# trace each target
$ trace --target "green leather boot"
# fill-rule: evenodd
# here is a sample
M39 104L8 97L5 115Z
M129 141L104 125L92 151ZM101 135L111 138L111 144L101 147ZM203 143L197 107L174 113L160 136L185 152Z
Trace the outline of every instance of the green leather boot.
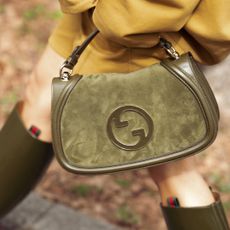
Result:
M188 207L180 207L176 208L166 207L161 206L165 220L169 230L229 230L229 226L218 194L214 193L216 200L216 202L208 206L196 207L186 208Z
M53 156L52 145L49 143L45 143L31 136L29 132L25 129L17 111L18 104L14 109L8 118L4 126L0 132L0 218L10 211L15 206L27 195L36 184L41 177L43 173L47 167Z

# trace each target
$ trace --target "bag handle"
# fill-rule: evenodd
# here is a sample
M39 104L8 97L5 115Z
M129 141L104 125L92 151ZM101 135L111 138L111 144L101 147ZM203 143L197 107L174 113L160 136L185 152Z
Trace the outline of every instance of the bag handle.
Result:
M99 32L99 30L97 29L91 33L81 45L76 47L71 54L65 61L62 65L60 69L59 77L64 81L68 81L72 73L74 67L77 63L80 56L85 49L93 39ZM170 42L165 39L161 37L159 39L159 44L167 53L170 57L174 59L178 59L180 56L179 54L175 49Z

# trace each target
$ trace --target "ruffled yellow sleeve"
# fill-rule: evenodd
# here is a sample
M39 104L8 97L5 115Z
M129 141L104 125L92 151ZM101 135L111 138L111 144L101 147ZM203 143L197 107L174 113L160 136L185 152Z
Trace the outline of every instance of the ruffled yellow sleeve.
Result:
M191 0L187 1L179 0L163 0L159 1L149 0L99 0L94 11L93 18L94 23L103 36L120 44L126 47L145 48L155 47L159 40L159 34L166 34L166 37L171 38L178 49L185 52L190 51L194 54L197 60L203 63L210 64L214 64L220 61L228 55L230 51L230 0Z
M96 6L98 0L59 0L59 1L61 8L62 12L68 14L75 14L83 12L87 10Z
M195 45L192 46L200 53L200 56L203 56L203 59L206 59L208 64L214 64L219 62L225 58L230 52L230 0L202 0L196 10L185 26L185 29L191 37L191 42Z
M157 43L159 39L158 36L160 32L178 31L184 26L198 4L200 0L191 0L187 1L177 0L162 0L158 1L150 0L99 0L95 9L93 16L93 20L96 26L104 36L125 46L132 47L151 47Z

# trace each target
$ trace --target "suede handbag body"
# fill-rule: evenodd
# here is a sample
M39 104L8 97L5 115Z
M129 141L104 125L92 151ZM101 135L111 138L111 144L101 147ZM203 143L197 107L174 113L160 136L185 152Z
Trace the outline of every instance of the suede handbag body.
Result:
M169 58L165 59L158 63L131 73L108 73L81 75L71 75L72 70L81 54L98 31L94 31L82 45L77 47L63 65L60 71L60 76L52 80L52 125L53 147L60 164L70 172L84 174L100 174L151 166L182 158L199 152L205 149L215 140L218 131L219 109L213 93L204 75L190 53L180 55L176 52L171 43L161 37L160 44L169 54Z

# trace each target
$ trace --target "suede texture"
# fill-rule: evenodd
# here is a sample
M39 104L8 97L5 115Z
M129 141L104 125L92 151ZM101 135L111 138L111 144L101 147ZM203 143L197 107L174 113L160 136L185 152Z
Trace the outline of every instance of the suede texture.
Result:
M132 73L118 74L110 73L85 75L78 83L69 96L62 114L61 121L61 130L62 142L64 153L68 161L77 166L87 168L102 167L132 163L165 155L185 149L202 140L206 135L206 124L201 110L194 96L187 88L184 84L159 64L156 64ZM153 126L153 134L150 140L144 147L137 151L129 151L123 150L115 146L110 140L106 129L108 120L111 113L121 106L134 106L142 109L152 118ZM148 126L144 118L137 113L128 111L120 115L120 121L128 121L128 126L122 128L118 128L112 123L113 134L119 142L128 145L134 145L138 142L140 137L131 135L132 130L145 129L145 137L149 131Z

